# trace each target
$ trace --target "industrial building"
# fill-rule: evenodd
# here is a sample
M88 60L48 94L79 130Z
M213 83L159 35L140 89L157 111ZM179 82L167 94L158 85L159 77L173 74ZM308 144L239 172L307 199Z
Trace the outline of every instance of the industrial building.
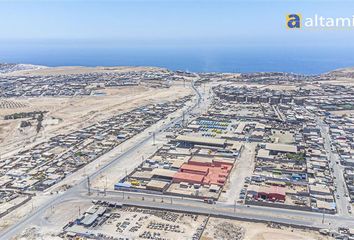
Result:
M285 187L275 186L252 186L252 188L249 188L247 193L252 195L252 197L256 200L263 200L275 202L285 202L286 198L286 191L285 193L286 188Z
M218 147L225 148L226 146L226 140L224 139L209 138L205 137L199 137L191 136L179 135L174 141L178 144L175 144L179 147L183 147L192 148L197 145L204 146Z

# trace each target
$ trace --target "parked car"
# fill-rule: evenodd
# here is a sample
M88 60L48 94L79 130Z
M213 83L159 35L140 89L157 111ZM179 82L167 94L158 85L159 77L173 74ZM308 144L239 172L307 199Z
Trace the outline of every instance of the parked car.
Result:
M215 204L215 201L212 199L204 199L204 202L208 204Z

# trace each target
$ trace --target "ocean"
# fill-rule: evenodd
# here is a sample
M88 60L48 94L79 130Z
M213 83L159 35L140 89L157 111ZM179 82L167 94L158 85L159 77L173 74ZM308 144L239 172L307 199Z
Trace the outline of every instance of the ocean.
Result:
M197 72L291 72L305 74L315 74L324 73L339 68L354 66L354 49L342 47L331 48L329 47L301 47L291 48L276 46L269 47L265 46L245 46L241 47L229 46L212 46L214 47L201 46L191 47L145 46L134 47L95 45L74 45L56 44L48 45L44 44L0 44L0 62L13 63L25 63L52 66L142 66L151 66L164 67L173 70L181 70Z

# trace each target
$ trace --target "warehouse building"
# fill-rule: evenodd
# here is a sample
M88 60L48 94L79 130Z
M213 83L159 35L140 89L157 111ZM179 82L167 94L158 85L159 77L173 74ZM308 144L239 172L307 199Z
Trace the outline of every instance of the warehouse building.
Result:
M156 180L151 180L151 182L150 180L146 186L147 191L148 190L157 191L163 192L168 188L169 184L168 182Z
M288 144L281 144L271 143L267 143L264 148L269 151L271 155L275 155L279 153L297 153L298 151L297 146Z
M204 175L194 174L193 174L186 172L179 172L177 173L176 173L173 179L173 182L175 183L179 183L196 184L201 184L203 183Z
M226 146L226 140L224 139L219 139L203 137L191 136L184 135L180 135L173 141L176 142L178 147L183 147L192 148L196 145L205 146L216 147L225 148Z
M214 185L222 186L224 185L229 174L232 168L232 165L223 165L219 167L213 166L206 166L194 165L189 163L187 164L183 164L179 172L174 175L173 180L174 183L179 183L183 182L191 184Z
M285 187L275 186L261 186L253 185L248 188L247 194L251 195L255 200L264 200L276 202L285 202L286 196Z

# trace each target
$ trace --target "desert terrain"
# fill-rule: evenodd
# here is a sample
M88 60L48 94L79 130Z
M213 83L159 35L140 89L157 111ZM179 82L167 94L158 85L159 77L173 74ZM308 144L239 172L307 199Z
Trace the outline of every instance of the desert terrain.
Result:
M100 89L100 95L95 96L55 97L28 97L0 99L0 102L12 103L10 107L6 106L0 108L0 154L5 155L8 153L12 154L15 149L17 150L34 145L56 135L65 133L88 126L101 120L106 119L113 115L123 113L137 107L153 103L160 103L164 101L177 99L184 96L191 94L191 90L178 83L174 83L170 88L153 88L146 84L135 86L109 87L111 88ZM118 71L122 72L151 70L158 71L158 68L147 68L139 67L135 68L125 67L107 68L61 67L56 68L50 68L12 72L7 74L22 76L24 74L29 75L78 74L105 71ZM4 120L4 116L12 114L35 111L45 111L42 130L38 133L36 131L36 121L30 121L32 125L24 128L19 127L24 119L18 119Z

